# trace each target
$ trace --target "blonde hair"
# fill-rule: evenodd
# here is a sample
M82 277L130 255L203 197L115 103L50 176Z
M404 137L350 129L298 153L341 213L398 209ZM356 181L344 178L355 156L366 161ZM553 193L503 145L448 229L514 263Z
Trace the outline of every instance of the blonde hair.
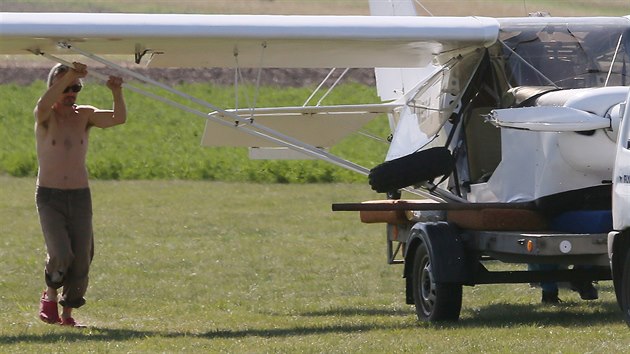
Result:
M54 79L59 76L69 71L70 69L71 68L66 65L59 63L54 66L50 71L48 75L47 81L47 85L48 87L52 86ZM83 81L79 79L79 80L82 85Z
M48 87L52 86L53 80L58 76L67 72L70 68L67 66L63 64L56 64L50 71L48 75L47 81L47 85Z

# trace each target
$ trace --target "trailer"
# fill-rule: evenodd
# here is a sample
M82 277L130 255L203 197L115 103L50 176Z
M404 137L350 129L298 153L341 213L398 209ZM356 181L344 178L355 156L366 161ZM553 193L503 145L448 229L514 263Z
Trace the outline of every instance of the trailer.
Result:
M559 222L550 224L534 207L533 203L518 203L441 204L418 200L382 200L359 203L343 203L333 204L333 211L359 211L362 223L386 223L387 263L402 265L406 288L406 303L414 305L419 320L430 321L458 320L460 313L463 294L462 287L486 284L522 283L535 283L548 281L580 283L612 279L608 250L608 233L603 231L610 225L610 211L582 212L565 214ZM488 270L487 261L499 261L506 264L523 264L523 270ZM557 270L527 270L524 264L537 264L558 265ZM582 229L590 232L579 232L557 231L563 227L571 231Z

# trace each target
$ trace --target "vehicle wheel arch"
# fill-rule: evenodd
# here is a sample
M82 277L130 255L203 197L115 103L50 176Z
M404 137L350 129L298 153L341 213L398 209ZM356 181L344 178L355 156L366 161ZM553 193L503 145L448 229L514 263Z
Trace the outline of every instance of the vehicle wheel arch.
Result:
M413 261L417 250L421 243L426 242L424 238L423 233L424 232L421 227L415 227L419 224L415 224L411 231L408 243L407 244L406 252L404 258L404 278L410 279L413 268Z
M432 259L445 261L435 263L435 271L440 281L452 282L456 282L465 284L470 282L471 277L469 263L465 246L460 234L460 230L446 222L437 222L425 223L421 222L414 225L410 233L410 241L408 241L407 252L405 255L405 266L404 275L408 276L411 274L413 261L416 251L421 244L426 244L429 254Z

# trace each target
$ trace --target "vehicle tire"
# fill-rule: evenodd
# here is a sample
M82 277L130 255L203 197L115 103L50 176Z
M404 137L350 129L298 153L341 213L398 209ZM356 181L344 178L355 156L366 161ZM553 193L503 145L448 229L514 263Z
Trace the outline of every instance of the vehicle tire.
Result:
M436 147L425 150L418 151L409 155L385 162L371 169L368 178L370 186L379 193L385 193L433 179L439 176L451 174L454 164L453 158L449 150L444 147Z
M618 300L620 300L620 303L624 318L628 326L630 326L630 254L626 254L623 270L621 276L621 283L620 290L617 294Z
M434 280L434 275L432 271L432 262L426 244L422 242L419 246L415 254L412 274L413 294L418 320L431 322L444 321L454 321L458 320L460 314L462 302L462 285L451 283L436 283Z
M612 275L613 286L615 290L615 295L620 309L623 310L622 298L621 294L622 290L623 279L625 275L624 268L626 262L626 258L630 255L630 235L621 236L624 234L617 236L612 254L612 259L610 260Z

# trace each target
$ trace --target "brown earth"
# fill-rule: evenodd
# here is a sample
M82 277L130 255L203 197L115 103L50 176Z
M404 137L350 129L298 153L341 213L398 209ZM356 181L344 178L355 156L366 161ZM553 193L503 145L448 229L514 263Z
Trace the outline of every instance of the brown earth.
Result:
M172 85L195 82L209 82L220 85L234 85L234 70L217 68L186 69L176 68L142 68L133 70L146 75L155 80ZM264 69L261 73L260 84L266 86L272 85L296 87L309 86L317 86L326 76L330 70L326 69ZM25 63L5 62L0 64L0 84L14 83L21 85L28 85L37 80L45 80L52 63ZM340 82L356 82L368 85L375 85L374 73L372 69L351 69ZM249 84L255 84L258 73L257 69L243 69L242 76ZM330 86L343 70L338 69L328 80L325 88ZM96 68L98 72L109 75L116 72L105 68Z

